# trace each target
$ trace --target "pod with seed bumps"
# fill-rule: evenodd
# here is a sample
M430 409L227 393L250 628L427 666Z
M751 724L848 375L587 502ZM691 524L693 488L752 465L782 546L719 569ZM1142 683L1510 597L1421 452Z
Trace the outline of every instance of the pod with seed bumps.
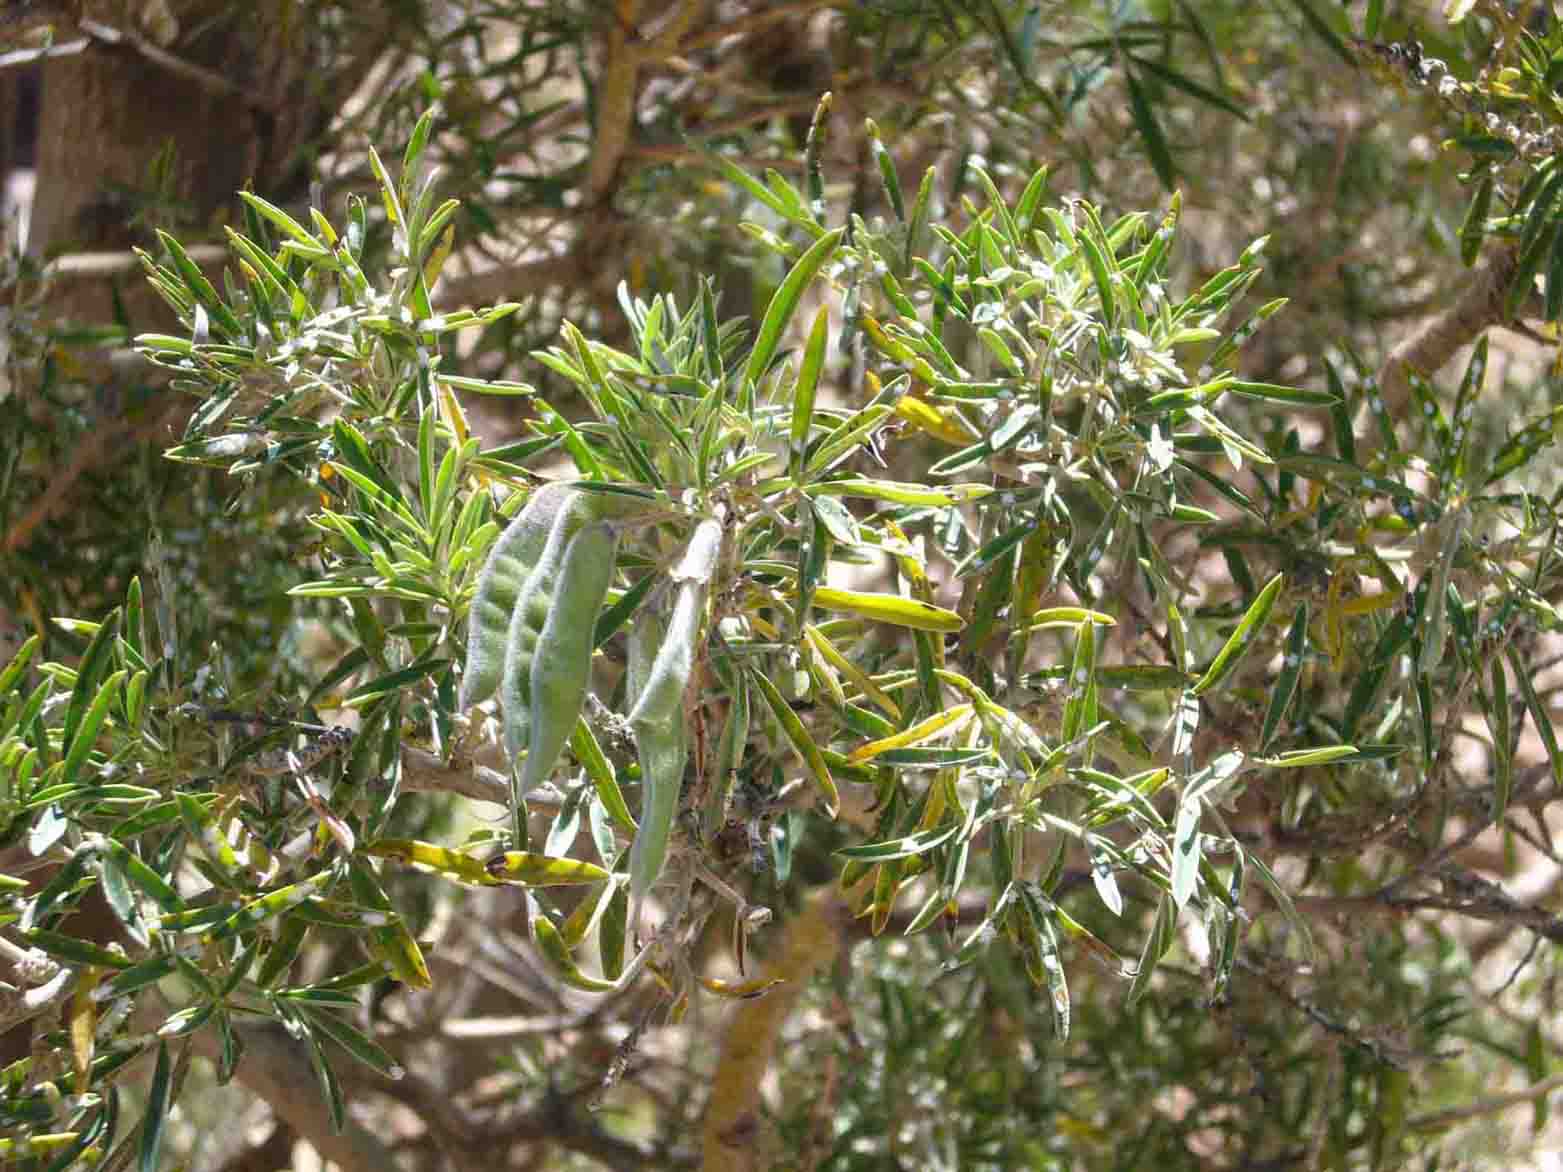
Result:
M570 538L582 525L595 521L628 519L656 512L657 497L629 487L552 482L537 488L522 510L496 542L481 573L469 612L468 659L458 704L462 711L489 698L504 681L504 671L512 652L515 617L529 591L547 582L538 576L539 566L551 555L556 569ZM532 628L533 635L541 631L542 615L537 616ZM557 532L562 542L554 546L548 544Z
M577 493L570 492L556 511L545 546L516 597L505 640L505 659L500 695L504 716L504 735L507 752L514 766L528 749L531 741L531 670L537 646L557 594L558 582L570 541L588 519L586 504Z
M545 548L555 518L573 491L564 484L550 483L537 488L494 545L480 575L469 611L467 663L457 707L463 711L491 696L500 684L506 656L506 641L517 599Z
M531 691L534 656L549 613L561 596L559 580L570 542L585 525L642 516L655 509L648 498L628 492L587 491L564 484L567 494L555 512L546 544L516 598L505 639L505 665L500 688L507 753L516 762L530 747L532 712Z
M530 667L530 739L520 784L521 797L546 779L576 724L589 682L596 622L613 575L618 542L617 531L608 523L587 524L571 538L560 569L553 601L537 641Z

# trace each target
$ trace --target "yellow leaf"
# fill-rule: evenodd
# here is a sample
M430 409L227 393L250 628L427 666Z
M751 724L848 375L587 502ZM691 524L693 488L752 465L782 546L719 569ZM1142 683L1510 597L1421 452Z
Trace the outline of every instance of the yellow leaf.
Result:
M93 993L104 971L96 966L87 966L80 975L72 999L70 1013L70 1034L77 1095L87 1093L91 1062L94 1056L95 1034L98 1018L98 1005Z
M437 243L430 253L423 267L423 274L426 285L432 289L439 277L441 271L451 251L454 239L454 224L449 224L442 233Z
M972 715L973 707L969 702L945 710L927 718L908 729L890 736L865 743L850 753L847 759L854 764L869 760L887 751L914 746L929 740L943 732L958 730Z
M851 591L819 586L813 597L813 604L824 609L842 611L875 620L913 629L944 633L959 631L966 624L957 613L922 601L886 593Z
M805 636L827 662L859 688L863 695L877 705L893 720L900 720L900 710L893 700L882 690L860 669L843 655L818 627L807 624L804 629Z
M752 999L762 996L771 989L786 982L783 978L769 977L740 982L732 982L714 978L699 977L700 984L709 992L720 997L731 999Z
M976 443L980 438L953 409L941 409L911 395L903 395L896 404L894 410L898 416L927 433L949 444L963 447Z
M1041 626L1069 625L1076 626L1082 622L1111 626L1116 625L1116 620L1111 616L1104 613L1079 607L1062 606L1039 610L1033 614L1028 624L1028 629L1034 630Z

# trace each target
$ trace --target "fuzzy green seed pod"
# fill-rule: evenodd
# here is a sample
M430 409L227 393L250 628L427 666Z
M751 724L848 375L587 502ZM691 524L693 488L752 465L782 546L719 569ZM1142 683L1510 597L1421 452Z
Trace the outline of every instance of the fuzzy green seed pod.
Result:
M595 624L613 576L618 540L617 531L607 524L588 524L572 537L562 563L554 596L532 657L530 673L530 741L520 783L521 797L547 778L577 722L590 678Z
M637 832L630 852L631 900L630 923L639 933L641 902L660 876L666 860L672 828L677 813L688 752L686 728L680 719L657 725L637 725L634 730L642 773L642 802Z
M642 814L630 858L632 924L639 928L640 901L660 876L666 858L671 830L678 807L687 755L687 732L684 722L683 697L692 673L702 624L706 591L720 552L722 526L709 518L698 525L682 560L671 574L678 587L673 609L649 669L634 670L644 659L645 638L631 639L633 704L629 718L642 768Z
M506 654L507 636L518 597L546 547L553 522L573 492L568 486L550 483L537 488L494 545L480 575L469 613L467 663L457 707L463 711L491 696L501 682Z
M514 764L528 750L531 740L531 684L533 659L549 612L553 605L566 552L572 539L587 520L587 511L577 493L569 493L555 513L547 541L515 600L505 641L505 663L500 693L504 716L504 733L507 752Z
M469 611L468 656L458 706L462 711L489 698L503 682L518 605L528 588L540 583L535 574L548 548L557 523L563 518L566 524L557 552L560 557L568 541L581 526L594 521L628 519L656 511L657 499L634 490L585 489L567 482L552 482L535 490L521 511L495 543L482 570ZM533 634L540 629L542 619L538 616Z

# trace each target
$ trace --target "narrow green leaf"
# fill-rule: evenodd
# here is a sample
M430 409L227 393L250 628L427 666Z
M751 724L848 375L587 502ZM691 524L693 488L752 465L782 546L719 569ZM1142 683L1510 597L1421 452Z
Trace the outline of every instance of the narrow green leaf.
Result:
M305 1033L311 1063L325 1097L333 1133L340 1133L346 1125L346 1104L344 1092L336 1075L328 1063L323 1049L314 1030Z
M749 679L757 686L787 737L804 760L823 797L830 816L834 818L839 808L839 794L834 780L821 752L797 715L782 696L776 686L764 672L757 671L749 673Z
M1260 632L1282 588L1285 576L1278 572L1263 588L1206 671L1193 686L1192 691L1195 696L1202 695L1220 683L1234 667Z
M1177 912L1170 895L1163 894L1158 903L1155 918L1144 945L1126 1000L1129 1005L1135 1004L1148 990L1151 977L1160 961L1166 954L1174 940Z
M871 152L874 157L884 187L897 220L904 223L906 219L905 206L894 159L886 149L881 140L879 129L872 119L868 119L865 124Z
M131 968L131 961L118 952L114 952L96 944L63 933L41 928L17 932L28 944L41 950L51 956L74 965L89 965L119 970Z
M1516 648L1511 645L1508 650L1508 657L1532 720L1546 750L1556 786L1563 786L1563 759L1552 717L1535 689L1534 684Z
M1272 768L1303 768L1320 766L1348 759L1361 759L1363 752L1354 744L1337 744L1287 751L1272 757L1253 757L1254 764Z
M922 855L952 838L961 828L960 823L953 823L940 828L920 831L892 840L839 848L835 853L847 858L878 862Z
M767 370L804 290L837 248L844 234L844 229L837 228L819 237L793 266L772 297L762 322L743 377L748 394L752 395L754 387Z
M1091 232L1081 233L1080 242L1098 292L1103 320L1110 330L1116 322L1116 302L1107 259Z
M957 566L955 575L960 578L983 573L1010 554L1013 550L1038 530L1038 524L1035 519L1025 518L1018 524L983 544Z
M290 215L275 205L251 192L241 191L238 196L252 209L297 242L313 247L319 247L322 243Z
M99 689L67 748L61 778L62 782L68 785L75 782L78 773L94 747L98 735L128 673L122 668L107 678Z
M1298 605L1287 638L1281 672L1273 688L1262 726L1259 742L1260 750L1266 749L1273 738L1291 702L1301 677L1307 640L1308 606L1305 600Z
M1191 790L1184 794L1176 813L1172 848L1171 893L1174 905L1180 911L1194 893L1202 859L1199 830L1201 811L1201 798Z
M61 744L67 746L74 743L77 731L98 696L99 685L105 677L112 662L113 651L119 630L121 611L115 607L100 625L76 666L76 675L61 732Z
M177 239L158 228L156 236L173 261L178 275L198 304L224 331L228 340L237 340L243 336L245 329Z
M1547 321L1557 321L1563 314L1563 231L1554 235L1549 256L1547 261L1545 287L1545 313Z
M1348 65L1354 67L1356 63L1350 51L1338 33L1313 7L1309 0L1292 0L1293 5L1297 8L1312 31L1332 49L1340 59Z
M1140 82L1132 70L1125 69L1124 76L1130 100L1131 114L1146 148L1147 154L1158 177L1168 191L1174 190L1177 172L1162 129L1154 114L1153 108Z
M802 484L808 440L813 417L815 398L828 341L829 306L821 306L816 315L808 337L798 378L794 390L790 435L789 458L794 483Z
M637 609L659 580L659 575L649 572L627 590L610 606L604 609L597 621L594 632L594 650L601 647L619 631L628 619Z
M840 611L876 621L918 630L945 633L959 631L965 624L957 613L922 601L888 593L855 591L834 588L820 587L815 590L814 605L823 609Z
M903 261L902 273L911 269L918 242L926 228L936 173L935 168L929 167L925 172L915 199L910 220L907 227L906 248Z
M910 506L947 507L983 498L995 491L991 486L973 483L964 483L945 486L930 486L919 484L868 478L848 478L810 484L805 490L810 497L829 496L846 496L865 499L877 499Z
M1302 918L1290 896L1270 869L1260 858L1250 852L1242 852L1246 862L1251 865L1269 892L1298 938L1305 962L1312 963L1315 957L1315 948L1307 922Z
M314 1027L360 1062L393 1081L402 1078L405 1072L392 1056L366 1035L328 1010L314 1007L306 1003L299 1003L299 1011Z
M409 202L409 196L412 183L417 175L422 155L430 137L434 115L434 111L430 108L419 118L412 131L405 149L400 180L400 192L403 203Z
M1035 883L1022 883L1018 887L1022 905L1025 909L1034 934L1033 942L1038 954L1052 1009L1055 1034L1060 1041L1067 1040L1070 1027L1070 1003L1065 971L1059 949L1057 934L1050 911L1055 910L1052 902L1041 895Z
M0 674L0 701L10 692L28 666L41 643L41 637L35 634L30 636L17 650L9 662Z
M1205 103L1218 108L1246 122L1251 120L1250 112L1232 99L1195 81L1189 77L1151 59L1125 53L1126 58L1138 69L1151 74L1163 82L1176 88Z
M565 983L582 991L603 993L613 991L616 987L614 982L592 977L579 968L570 953L569 948L559 930L532 897L528 895L529 916L533 939L538 951L552 966Z
M1276 384L1238 380L1233 379L1224 383L1225 390L1246 397L1301 406L1330 406L1337 402L1337 396L1331 391L1297 388Z
M159 1172L159 1157L166 1116L168 1112L172 1077L167 1042L159 1041L156 1063L151 1084L148 1090L144 1119L139 1145L138 1172Z
M1079 623L1077 627L1067 695L1062 718L1061 735L1064 742L1072 742L1086 729L1096 724L1096 705L1095 674L1097 655L1096 624L1088 619Z
M393 692L407 688L425 678L438 673L450 663L446 659L426 659L377 678L360 686L342 701L344 707L361 708Z
M184 905L176 889L156 870L116 840L108 839L105 843L105 851L124 872L128 880L156 903L160 909L166 912L179 911Z
M637 825L630 813L618 783L616 772L604 753L586 719L583 715L578 720L570 741L572 752L591 780L598 796L610 816L623 828L633 834Z
M1487 230L1487 222L1496 176L1490 171L1481 179L1459 232L1461 258L1467 268L1474 264Z

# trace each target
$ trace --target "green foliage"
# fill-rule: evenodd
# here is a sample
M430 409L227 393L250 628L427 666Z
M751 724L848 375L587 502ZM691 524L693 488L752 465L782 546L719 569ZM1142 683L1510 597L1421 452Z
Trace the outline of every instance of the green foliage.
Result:
M62 623L83 645L49 660L30 639L0 675L0 839L59 865L41 887L0 875L6 937L36 950L44 977L75 982L65 1025L43 1038L70 1071L23 1060L1 1073L0 1120L40 1168L126 1142L153 1168L196 1033L218 1037L221 1081L242 1061L237 1021L270 1018L304 1041L334 1119L346 1118L341 1056L395 1079L404 1058L350 1021L366 985L435 983L420 937L431 902L494 886L524 887L531 942L561 985L595 996L658 985L669 1018L708 992L753 995L765 986L706 979L702 932L727 914L741 978L752 931L808 884L834 883L866 939L836 977L851 1028L815 1032L785 1056L779 1131L816 1166L1133 1167L1220 1151L1224 1160L1395 1167L1427 1147L1407 1100L1456 1028L1471 975L1449 930L1430 918L1426 953L1393 932L1346 944L1293 893L1404 913L1433 910L1556 929L1443 864L1487 826L1504 832L1563 774L1538 640L1557 631L1557 491L1540 483L1560 408L1531 412L1501 437L1479 417L1490 345L1479 341L1452 396L1413 376L1403 421L1346 337L1302 387L1252 357L1252 340L1284 302L1264 293L1263 238L1192 282L1178 265L1184 197L1145 213L1052 194L1052 170L1001 150L902 187L895 136L868 125L870 197L826 185L823 103L805 144L801 183L709 154L772 260L752 329L702 279L687 296L618 285L619 325L585 310L537 355L541 392L485 358L492 338L566 313L562 303L436 311L454 226L482 229L483 206L442 197L426 157L467 141L461 109L412 123L398 170L367 150L370 196L299 216L250 193L219 283L168 233L141 259L181 326L136 343L197 405L168 457L277 525L268 580L331 638L323 663L243 644L228 613L202 619L166 541L142 578L116 570L112 612ZM1161 92L1231 116L1242 106L1174 64L1166 37L1200 35L1194 6L1165 27L1114 8L1105 31L1067 43L1002 5L932 5L928 36L958 51L981 25L1003 45L1017 111L1061 124L1119 64L1134 138L1161 184L1208 179L1174 140ZM1511 307L1523 307L1540 272L1550 321L1559 186L1550 173L1550 41L1516 29L1518 65L1438 93L1470 119L1507 105L1515 132L1454 141L1477 157L1474 206L1445 241L1469 264L1498 236L1517 254ZM508 829L454 829L426 790L475 791L509 804ZM79 939L70 914L99 888L130 946ZM119 1072L143 1054L156 1065L134 1137L120 1119ZM485 395L524 411L521 437L495 444L477 416ZM1540 1081L1548 1065L1493 1028L1466 1035ZM1318 5L1281 5L1324 46L1345 47ZM1442 76L1419 54L1359 48L1426 83ZM1462 780L1455 751L1479 736L1491 773ZM1527 723L1546 757L1539 772L1518 760ZM1044 86L1031 78L1049 47L1065 62ZM184 507L204 526L218 513L199 493ZM297 963L327 939L331 968ZM132 1009L158 1017L149 1033L125 1025ZM284 554L314 533L308 568Z
M291 590L296 597L340 600L359 641L311 690L363 718L346 760L302 752L289 772L308 801L289 812L245 792L243 746L202 787L170 786L181 731L216 714L188 697L133 586L129 610L78 628L93 638L75 669L52 663L24 703L22 660L10 673L8 837L70 850L62 876L21 909L21 937L59 963L187 982L165 1038L241 1013L272 1013L309 1038L333 1103L340 1099L320 1039L386 1067L375 1046L314 1002L338 983L276 987L312 924L359 932L386 971L416 986L429 981L417 944L365 859L409 858L455 880L549 885L528 866L470 866L430 843L400 848L382 841L404 736L423 735L441 756L469 750L483 725L456 704L455 661L489 679L503 657L517 852L526 850L525 804L578 724L600 609L620 567L655 583L616 623L629 627L630 664L622 710L639 748L641 818L628 859L635 904L663 884L677 891L660 932L616 979L586 977L536 890L533 937L566 982L594 990L625 984L649 955L671 964L696 878L729 872L711 835L726 822L718 800L703 832L673 831L684 786L718 789L801 762L834 817L842 784L871 789L881 813L870 843L845 848L843 882L862 880L862 912L882 931L903 890L922 890L913 931L931 928L971 886L988 892L988 914L951 960L969 964L1002 934L1052 999L1061 1037L1070 1019L1059 941L1116 954L1055 901L1058 866L1034 870L1032 851L1090 849L1100 898L1118 912L1128 878L1170 895L1138 965L1114 959L1139 992L1168 946L1173 907L1236 926L1245 852L1213 811L1253 762L1237 751L1202 765L1192 742L1206 694L1258 643L1284 578L1277 574L1234 627L1195 616L1159 690L1118 705L1094 634L1111 615L1039 606L1065 592L1099 606L1114 575L1142 573L1156 604L1178 614L1189 594L1155 553L1171 533L1211 516L1183 509L1211 458L1271 465L1275 459L1214 409L1228 393L1291 405L1311 396L1185 367L1256 274L1255 249L1186 298L1170 299L1163 284L1177 204L1153 231L1135 214L1105 226L1089 204L1048 205L1042 171L1012 203L978 170L988 201L960 229L934 221L923 238L902 223L828 228L784 179L768 186L816 235L775 291L745 362L732 360L743 334L669 298L623 299L634 348L612 349L573 330L542 359L577 387L593 414L573 423L541 404L532 431L572 460L579 487L519 515L501 544L490 485L527 489L521 464L472 438L458 395L495 389L477 379L446 380L441 335L498 320L517 307L432 315L430 243L454 213L416 179L422 121L395 182L372 156L400 253L389 273L361 266L362 205L340 231L316 214L312 229L253 195L252 236L230 235L241 280L221 296L170 237L147 272L191 333L141 337L142 352L203 397L171 459L215 464L240 477L280 467L318 487L326 573ZM829 319L819 313L800 362L779 348L805 296L836 287L857 309L844 328L867 339L875 357L864 402L833 407L816 396ZM123 891L113 907L144 953L121 958L57 930L89 874L114 868ZM864 475L899 428L950 448L915 484ZM686 730L728 692L723 759L686 780ZM905 593L827 588L833 571L889 556ZM936 550L969 585L961 611L938 605L928 570ZM624 771L590 755L599 777L584 800L603 816ZM1170 715L1171 765L1156 766L1144 745ZM1062 698L1057 721L1020 713L1036 690ZM604 820L601 907L621 847ZM1166 785L1182 793L1174 827L1150 800ZM210 886L193 897L175 880L181 861ZM341 779L324 798L306 774L322 764ZM489 561L477 625L466 622L485 555ZM630 931L640 913L598 921L601 933ZM171 950L184 938L204 945L200 966ZM600 940L603 956L627 954L624 936ZM493 682L467 682L464 700L480 700ZM82 1070L103 1056L78 1039ZM611 733L604 711L583 735Z

